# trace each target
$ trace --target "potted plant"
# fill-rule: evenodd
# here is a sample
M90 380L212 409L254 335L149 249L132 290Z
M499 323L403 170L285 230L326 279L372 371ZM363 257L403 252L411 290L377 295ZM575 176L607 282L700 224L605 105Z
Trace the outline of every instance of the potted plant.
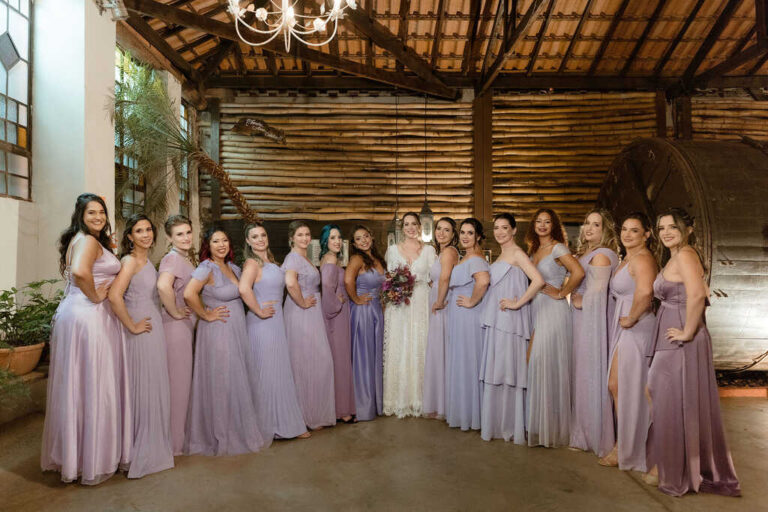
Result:
M20 289L0 290L0 369L5 369L18 376L31 372L38 364L46 343L50 337L52 319L63 296L63 291L53 287L59 280L52 279L33 282Z

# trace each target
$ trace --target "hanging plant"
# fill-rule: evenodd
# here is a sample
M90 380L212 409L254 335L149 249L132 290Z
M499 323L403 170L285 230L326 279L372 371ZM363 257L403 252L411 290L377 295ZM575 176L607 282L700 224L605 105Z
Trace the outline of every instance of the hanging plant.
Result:
M250 209L246 199L233 183L228 173L194 142L192 138L187 136L181 126L179 116L174 104L169 98L164 84L150 68L127 58L123 62L125 80L116 84L113 113L117 136L123 137L117 149L118 161L132 161L134 170L128 170L129 176L120 176L118 181L124 185L117 190L117 197L121 197L124 190L137 180L143 179L153 187L148 187L144 206L146 211L167 210L167 193L169 185L179 180L181 164L185 159L216 179L229 197L246 223L260 220L258 215Z

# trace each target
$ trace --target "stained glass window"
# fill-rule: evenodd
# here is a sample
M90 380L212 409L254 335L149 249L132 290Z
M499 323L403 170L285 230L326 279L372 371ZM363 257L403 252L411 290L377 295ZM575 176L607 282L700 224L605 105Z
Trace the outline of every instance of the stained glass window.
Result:
M30 199L31 180L31 170L29 100L31 73L31 57L30 50L31 36L30 13L31 5L30 0L0 0L0 196L8 196L23 199Z

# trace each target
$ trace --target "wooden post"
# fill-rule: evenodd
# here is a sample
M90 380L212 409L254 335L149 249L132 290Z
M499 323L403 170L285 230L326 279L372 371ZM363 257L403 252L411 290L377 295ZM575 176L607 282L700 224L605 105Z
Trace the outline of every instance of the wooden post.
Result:
M220 163L220 102L218 98L213 98L209 100L209 110L211 117L210 140L210 156L216 163ZM214 178L210 177L211 189L211 216L213 221L218 221L221 217L221 202L220 183Z
M492 218L492 104L493 94L491 90L475 98L473 102L473 166L474 216L483 222L489 222Z
M665 138L667 133L667 126L666 117L667 107L666 98L664 90L656 90L655 103L656 125L656 136L658 137Z
M679 139L692 139L692 113L691 100L690 96L675 97L674 104L675 137Z

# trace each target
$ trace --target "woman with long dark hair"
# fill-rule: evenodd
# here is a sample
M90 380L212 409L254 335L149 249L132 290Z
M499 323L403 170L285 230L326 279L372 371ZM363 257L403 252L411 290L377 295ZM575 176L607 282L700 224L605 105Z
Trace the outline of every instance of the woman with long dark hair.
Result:
M186 423L192 377L194 330L196 318L184 301L183 294L197 263L193 250L193 232L191 221L183 215L171 215L165 222L164 229L171 242L171 248L161 260L158 271L157 287L160 299L164 307L162 315L167 353L168 372L170 385L171 421L171 431L174 455L181 455L183 451Z
M648 465L651 469L649 481L657 476L659 489L664 493L676 496L699 491L734 496L740 496L740 487L726 442L720 410L718 390L713 366L711 340L704 318L708 292L702 260L696 248L693 218L682 208L673 208L658 216L656 227L663 267L654 281L654 291L661 304L657 313L654 334L646 355L652 359L648 375L648 392L651 402L651 425L648 436Z
M287 439L309 437L298 400L287 342L282 303L285 286L284 272L276 263L270 250L268 235L262 223L247 224L244 231L245 239L243 271L239 283L239 293L248 308L246 319L248 334L248 369L254 401L261 424L261 431L266 437Z
M482 321L483 301L490 282L490 269L482 251L482 243L485 238L482 224L476 218L466 218L459 226L459 240L465 254L452 271L450 283L450 291L452 299L447 312L449 329L446 346L446 392L445 417L450 427L457 427L463 430L479 430L481 426L481 412L482 392L480 377L483 332Z
M572 356L570 446L583 451L592 451L600 457L607 455L614 445L614 420L607 380L609 361L612 346L609 342L608 321L610 311L608 289L611 276L618 263L615 223L610 213L601 209L594 209L586 215L580 231L576 256L585 276L580 285L571 295L573 336L572 341Z
M351 302L350 324L356 417L358 421L368 421L383 413L383 351L384 317L379 297L384 278L386 263L379 253L371 232L366 226L358 225L352 229L351 239L352 243L350 260L345 272L345 287Z
M567 446L569 442L569 430L571 410L571 347L572 339L570 307L565 299L581 282L584 277L584 271L565 244L565 232L557 215L552 209L540 209L533 215L527 231L528 254L547 283L532 301L532 311L534 330L529 350L527 415L528 441L529 446L541 445L546 447ZM571 274L566 285L564 281L567 274Z
M609 334L613 350L611 355L608 377L608 388L611 394L616 422L616 442L611 452L599 461L602 466L617 466L622 470L646 471L646 442L650 419L648 405L645 395L648 367L645 357L645 350L652 337L655 319L652 309L653 284L658 272L658 266L654 256L655 244L651 222L644 213L634 212L627 215L622 222L620 234L620 253L623 259L610 281L610 293L615 302L613 314L609 321Z
M155 240L155 227L145 214L135 214L127 219L121 242L122 267L109 291L109 300L113 310L123 324L126 341L126 355L128 375L130 407L132 412L132 439L133 451L128 470L128 478L137 478L174 467L170 424L170 394L165 342L157 290L157 272L147 256Z
M429 298L430 312L425 361L422 407L422 415L433 418L445 418L445 345L447 316L446 307L452 298L449 293L450 279L452 271L459 259L458 244L458 228L455 221L449 217L442 217L435 224L433 245L438 256L430 269L430 287Z
M244 307L240 298L238 283L240 268L233 263L234 255L228 234L224 230L213 226L205 232L200 249L200 261L183 293L186 303L199 318L197 329L193 376L184 453L207 455L232 455L258 451L271 443L271 437L261 435L259 418L253 400L247 369L247 337Z
M61 481L70 482L79 479L82 484L93 485L105 480L130 461L132 436L130 406L125 397L126 392L122 335L119 323L106 299L111 285L121 266L110 247L111 230L105 200L94 194L84 193L77 198L70 225L59 238L60 270L66 281L65 296L55 313L52 331L46 414L42 438L41 469L61 472Z
M351 421L355 411L355 404L353 386L350 332L350 309L349 298L345 288L342 248L343 242L340 227L334 224L327 224L322 229L320 238L321 254L320 267L322 286L321 304L334 365L335 405L337 419L347 423Z
M312 238L309 226L303 221L298 220L290 222L288 230L289 244L292 249L283 262L282 268L285 273L285 281L288 294L285 300L284 306L287 338L298 399L301 407L305 423L310 429L315 430L334 425L336 420L334 389L333 361L320 305L320 293L321 277L319 272L307 257L307 250Z

